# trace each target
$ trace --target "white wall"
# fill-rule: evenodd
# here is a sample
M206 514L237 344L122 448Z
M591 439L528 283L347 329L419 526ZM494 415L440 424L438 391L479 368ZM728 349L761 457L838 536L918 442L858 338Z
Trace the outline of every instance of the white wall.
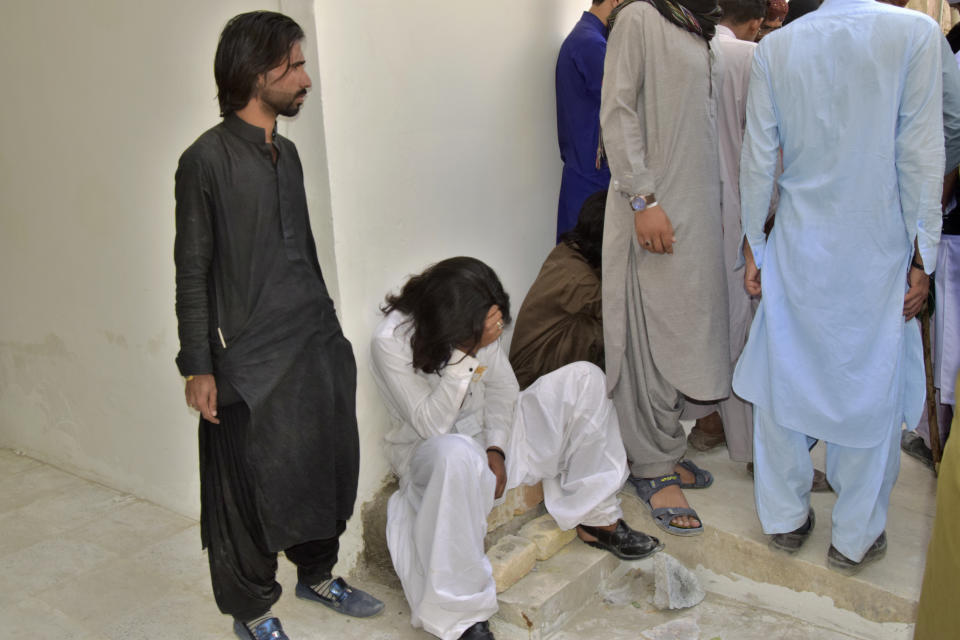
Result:
M195 517L198 512L196 417L182 403L182 383L173 363L177 342L173 302L173 174L179 153L218 117L211 67L217 35L229 16L255 8L283 8L308 31L307 53L315 89L300 117L284 128L300 149L321 263L360 364L358 404L363 462L359 504L373 496L387 470L379 445L387 420L367 369L367 343L384 293L427 264L452 255L474 255L490 263L500 274L517 307L552 243L560 167L555 138L553 67L559 43L588 2L571 0L490 0L472 3L425 0L283 1L264 4L237 0L150 0L6 1L0 28L0 57L5 63L4 99L0 103L0 282L0 446L12 447ZM360 544L360 518L354 518L344 543L345 569L352 563Z
M357 0L350 2L316 2L316 13L334 227L343 325L360 362L358 414L361 425L361 501L376 491L388 470L379 445L388 422L367 367L369 340L385 293L432 262L455 255L471 255L486 261L497 271L517 308L553 243L560 167L556 138L554 66L560 42L590 2L569 0L486 0L479 2Z
M0 168L0 252L0 445L13 447L188 514L198 513L196 419L182 401L183 384L173 364L177 341L173 304L173 175L180 152L205 129L219 121L211 68L217 35L228 17L261 4L250 0L129 2L124 0L5 2L0 28L0 57L4 62L4 96L0 104L0 139L4 140Z

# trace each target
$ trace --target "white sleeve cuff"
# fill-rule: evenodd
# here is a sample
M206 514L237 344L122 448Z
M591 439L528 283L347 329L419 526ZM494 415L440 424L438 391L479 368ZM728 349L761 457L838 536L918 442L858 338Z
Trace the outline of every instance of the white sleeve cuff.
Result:
M476 358L469 355L459 349L455 348L451 354L450 358L443 371L445 375L451 375L461 378L468 378L473 376L479 365L479 361Z

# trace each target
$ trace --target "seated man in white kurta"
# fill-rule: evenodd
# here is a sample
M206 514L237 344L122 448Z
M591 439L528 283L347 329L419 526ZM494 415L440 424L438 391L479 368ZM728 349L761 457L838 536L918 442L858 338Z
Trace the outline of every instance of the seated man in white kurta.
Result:
M628 474L615 408L606 397L603 372L592 363L574 363L548 374L521 393L499 337L510 318L508 297L493 270L477 259L461 257L441 261L407 282L399 294L386 297L385 316L374 332L371 349L373 375L391 416L392 430L386 435L386 448L392 467L400 478L400 487L388 504L387 542L411 610L411 623L445 640L494 638L486 622L498 609L491 566L484 552L486 518L496 499L511 487L542 481L546 507L561 529L577 528L581 539L625 559L641 559L662 548L657 539L631 529L623 522L617 494Z

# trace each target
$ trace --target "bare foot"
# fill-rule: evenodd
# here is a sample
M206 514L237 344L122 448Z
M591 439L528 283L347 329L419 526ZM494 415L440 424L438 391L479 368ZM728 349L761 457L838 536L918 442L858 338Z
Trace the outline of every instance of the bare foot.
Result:
M653 508L674 507L690 507L679 485L670 485L653 494L650 499L650 503ZM702 525L699 520L691 516L677 516L671 520L671 525L681 528L696 528ZM684 469L682 471L678 468L677 470L683 482L693 482L695 477Z

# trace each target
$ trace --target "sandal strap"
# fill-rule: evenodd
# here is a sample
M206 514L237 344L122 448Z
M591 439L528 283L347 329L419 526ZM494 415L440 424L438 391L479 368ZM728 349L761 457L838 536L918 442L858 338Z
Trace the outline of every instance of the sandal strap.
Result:
M650 512L653 518L659 520L671 520L676 517L681 516L690 516L699 520L699 517L694 509L687 507L663 507L654 509Z
M634 486L640 498L645 501L649 501L650 497L662 489L669 486L676 485L681 485L681 479L677 473L672 473L667 475L650 478L640 478L631 476L629 480Z
M688 471L695 476L695 481L699 481L702 479L705 481L709 473L700 467L692 460L688 458L680 459L677 464Z

